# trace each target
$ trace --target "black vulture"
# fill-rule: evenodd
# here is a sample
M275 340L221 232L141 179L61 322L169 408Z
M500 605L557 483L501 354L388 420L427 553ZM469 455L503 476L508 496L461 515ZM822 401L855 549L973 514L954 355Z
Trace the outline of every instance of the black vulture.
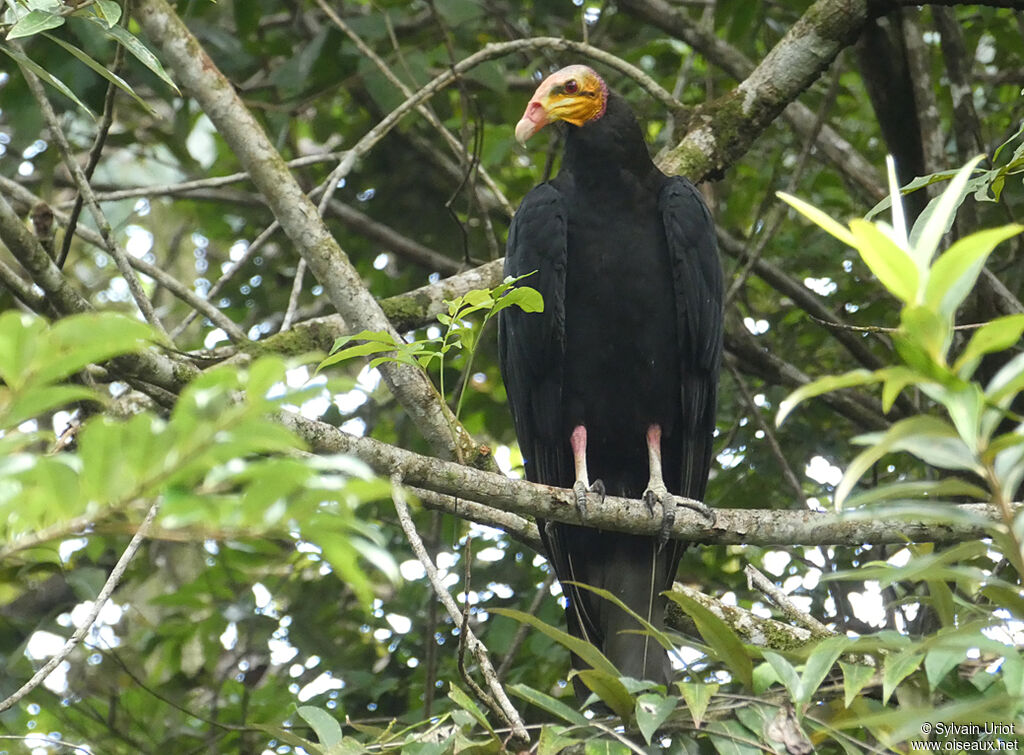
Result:
M565 122L565 142L559 175L528 192L513 219L508 239L504 274L517 277L532 273L521 283L538 289L545 300L542 314L507 308L499 314L499 347L502 373L528 480L574 489L582 508L589 492L642 499L670 522L679 496L703 501L711 460L722 336L722 274L711 216L695 186L685 178L665 176L652 162L640 128L628 103L587 66L571 65L549 76L539 85L514 133L521 144L548 123ZM542 540L566 595L568 631L600 648L624 675L667 683L672 676L668 654L631 616L590 592L564 583L572 580L608 590L656 626L662 626L666 599L659 593L671 588L684 545L676 541L539 521Z

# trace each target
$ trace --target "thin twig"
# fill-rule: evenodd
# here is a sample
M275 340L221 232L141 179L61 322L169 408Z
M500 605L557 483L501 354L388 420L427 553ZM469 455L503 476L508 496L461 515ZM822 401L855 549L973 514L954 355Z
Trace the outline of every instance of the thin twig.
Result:
M290 329L297 310L307 267L305 259L300 257L295 273L287 307L279 330L283 332Z
M231 340L238 344L244 343L249 340L244 332L220 310L212 305L209 294L205 299L189 289L176 278L158 267L141 259L129 256L128 261L132 267L151 278L193 309L192 315L197 316L201 313L226 332ZM7 194L20 204L27 206L33 206L41 200L26 188L15 182L0 176L0 190ZM103 249L104 243L100 234L90 228L79 225L75 230L75 234L93 246ZM70 225L70 217L66 214L54 209L53 216L58 223L66 228ZM171 338L176 338L178 333L174 332ZM71 234L65 229L66 236Z
M779 607L788 618L810 630L815 636L824 637L834 636L835 632L810 615L796 606L783 591L752 565L748 564L743 568L748 581L748 588L756 587Z
M214 189L250 180L249 172L243 171L225 175L166 184L158 184L127 187L116 190L95 192L96 198L103 203L143 197L147 198L182 195L205 189ZM289 168L298 168L325 162L333 162L340 159L346 153L342 152L324 152L292 159L286 162ZM62 207L73 203L70 200L57 205Z
M117 562L96 598L92 607L81 624L66 642L64 646L48 661L19 689L0 703L0 712L8 710L40 685L71 653L82 641L91 630L105 604L119 584L129 565L141 546L160 506L155 502L150 507L133 537Z
M319 6L330 19L357 47L406 98L412 97L414 93L363 40L324 0L316 0ZM469 159L465 145L453 136L440 120L437 115L423 104L418 104L416 109L444 139L453 153L464 163ZM512 215L512 206L498 185L481 167L479 171L488 189L492 193L506 213Z
M130 292L144 318L155 330L170 343L170 338L143 289L141 282L129 262L129 257L114 238L110 224L98 202L87 177L75 158L54 110L38 77L27 68L21 67L21 71L38 105L50 132L51 137L56 143L64 163L73 177L78 190L87 204L103 239L106 251L110 254L127 284ZM14 42L10 43L20 50L20 46Z
M249 244L241 258L232 264L211 287L205 297L208 302L212 300L234 276L237 272L243 268L249 261L269 240L281 227L279 221L275 220ZM194 308L171 333L172 338L177 338L192 322L198 315L198 308Z
M462 624L462 617L460 609L445 587L433 562L430 558L412 520L400 477L392 476L392 496L400 524L414 553L424 569L436 595L455 624ZM474 654L491 694L484 701L491 703L491 709L506 725L510 726L516 739L529 742L529 736L521 718L504 691L492 665L486 648L467 625L464 636L467 648Z
M789 206L778 200L773 206L764 222L761 234L754 248L747 254L745 263L726 293L724 300L727 309L733 299L745 282L754 266L777 231L785 217ZM839 92L841 68L836 66L828 92L815 115L816 120L811 130L804 138L804 143L794 168L790 173L785 190L788 194L793 192L807 164L827 115Z
M100 123L83 172L86 180L90 180L101 156L108 134L113 122L114 106L116 98L117 87L112 80L108 85L104 103L104 108ZM57 261L57 266L62 269L67 258L84 200L82 193L77 191ZM116 76L122 63L124 49L122 45L117 45L113 62L110 69Z

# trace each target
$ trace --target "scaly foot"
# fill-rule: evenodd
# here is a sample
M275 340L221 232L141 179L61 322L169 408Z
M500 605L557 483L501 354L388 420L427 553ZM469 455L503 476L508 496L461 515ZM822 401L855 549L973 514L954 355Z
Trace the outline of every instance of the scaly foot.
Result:
M583 480L576 480L572 488L575 495L575 504L582 520L585 522L586 518L587 502L587 493L593 493L597 495L599 503L603 502L606 494L605 486L601 480L597 480L588 486Z
M681 498L671 494L664 485L658 483L651 485L644 491L643 500L651 516L655 516L655 507L660 506L662 513L662 519L659 529L658 540L659 549L667 543L676 519L676 511L678 507L688 508L698 513L708 520L708 527L713 527L717 519L713 509L699 501Z

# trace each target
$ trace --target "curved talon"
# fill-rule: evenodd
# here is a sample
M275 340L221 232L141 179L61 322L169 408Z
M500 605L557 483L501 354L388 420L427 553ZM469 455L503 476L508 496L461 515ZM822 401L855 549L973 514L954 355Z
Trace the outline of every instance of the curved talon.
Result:
M573 483L572 489L574 493L576 507L582 521L585 523L587 516L587 493L593 493L597 495L599 504L605 500L606 490L602 480L597 480L589 486L581 480L578 480Z
M652 484L644 491L643 501L651 516L655 516L655 505L661 505L661 519L657 539L657 549L661 550L667 542L675 521L677 500L667 489L663 484Z
M681 500L677 500L677 505L690 509L701 515L707 520L709 529L717 523L717 516L714 509L699 501Z

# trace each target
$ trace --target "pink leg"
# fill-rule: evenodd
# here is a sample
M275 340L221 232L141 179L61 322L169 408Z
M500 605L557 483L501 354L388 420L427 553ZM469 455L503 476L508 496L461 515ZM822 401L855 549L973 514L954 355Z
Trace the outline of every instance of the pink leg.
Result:
M714 511L701 502L677 498L669 492L663 478L661 447L662 430L658 424L653 424L648 427L646 434L650 473L648 485L643 495L643 500L653 516L656 504L660 504L662 509L662 523L659 535L659 544L663 545L667 541L675 520L676 509L678 505L691 509L701 514L713 525L715 521Z
M579 425L573 429L570 440L574 460L575 476L576 482L581 483L588 488L590 486L586 460L586 455L587 433L585 426Z
M603 483L597 479L592 485L589 480L586 457L587 433L585 426L579 425L574 428L570 437L570 443L573 454L575 479L573 489L576 499L576 504L581 516L585 517L586 503L586 493L595 492L602 501L606 492Z

